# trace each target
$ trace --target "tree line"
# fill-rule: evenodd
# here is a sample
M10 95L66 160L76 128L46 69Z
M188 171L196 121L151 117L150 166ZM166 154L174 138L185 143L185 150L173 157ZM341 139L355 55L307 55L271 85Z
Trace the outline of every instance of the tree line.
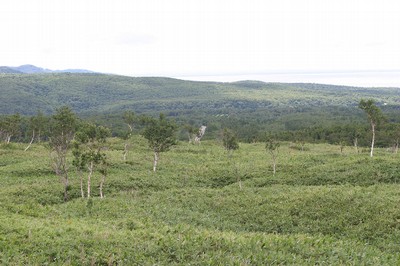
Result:
M40 142L45 141L48 145L52 161L52 166L55 173L62 181L64 188L64 200L68 201L69 175L70 169L67 160L68 153L72 151L73 159L72 165L80 178L80 190L82 198L91 198L91 184L92 176L96 171L101 174L100 191L100 197L104 197L103 186L107 175L109 164L105 151L107 147L107 139L113 134L109 128L79 119L75 113L67 106L59 108L52 116L46 116L40 111L35 116L27 117L22 117L18 114L3 116L0 121L0 136L6 145L13 140L20 140L23 133L30 138L24 151L28 150L34 141ZM280 141L287 140L300 144L302 150L306 142L320 141L328 139L332 140L334 135L342 152L343 146L354 145L356 149L366 143L370 148L370 154L372 158L374 149L376 143L383 144L375 139L385 135L393 146L393 151L397 153L399 147L400 133L400 125L387 122L381 111L372 99L359 101L359 108L365 111L369 126L357 126L339 127L330 132L322 130L308 129L302 131L274 133L266 133L264 139L266 152L270 154L272 162L273 174L276 173L277 158L279 153ZM140 134L147 140L149 147L153 152L153 171L156 172L161 152L167 152L177 141L177 132L179 128L175 121L167 118L162 112L158 118L145 115L137 115L131 111L126 111L122 118L126 126L126 133L121 137L125 140L123 158L125 162L130 146L130 140L135 128L139 128ZM239 139L235 131L224 127L221 131L220 139L230 158L233 151L239 149ZM200 128L186 123L181 129L186 130L189 142L198 144L205 134L206 128L203 124ZM87 183L85 192L84 185L85 181ZM365 141L368 137L369 141Z
M371 144L370 131L372 124L355 122L344 124L340 123L330 126L317 125L313 126L306 126L293 130L279 130L273 129L257 132L253 129L257 125L247 124L240 120L228 122L217 125L214 122L206 123L207 129L206 139L220 138L224 127L234 131L239 141L244 142L263 142L272 135L276 139L280 141L289 141L301 143L327 143L347 146L366 147ZM28 117L17 114L0 116L0 139L7 143L13 141L30 143L38 141L48 140L50 126L51 116L46 116L39 110L36 115ZM365 102L372 101L368 104L378 110L382 119L379 119L379 128L373 131L376 136L374 146L383 147L390 147L397 152L400 139L400 123L395 123L391 117L391 120L384 118L380 109L372 100L361 100ZM129 138L130 134L137 133L137 129L142 125L135 120L145 115L136 116L133 111L127 111L121 115L112 117L116 124L107 124L110 130L112 135L125 139ZM185 121L181 120L176 123L179 125L177 138L181 140L188 138L190 142L194 141L199 128L202 124L202 121L193 120ZM85 119L104 126L103 121L100 122L92 119ZM125 150L129 149L129 141L126 142ZM136 124L136 132L134 132L133 124ZM360 109L365 110L361 106L360 100Z

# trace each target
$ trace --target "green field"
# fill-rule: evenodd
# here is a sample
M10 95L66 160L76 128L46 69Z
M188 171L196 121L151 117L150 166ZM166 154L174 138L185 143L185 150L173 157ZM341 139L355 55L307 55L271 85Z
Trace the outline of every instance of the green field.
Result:
M370 158L367 150L357 153L353 147L345 147L341 154L339 146L324 144L306 144L303 151L294 143L281 143L276 176L272 174L271 160L262 143L242 144L229 158L219 142L210 140L197 145L180 142L170 151L162 154L157 173L152 172L152 153L142 137L134 136L127 162L122 160L123 140L112 139L106 152L111 164L104 189L105 199L98 198L99 173L95 175L93 186L93 198L80 199L79 180L71 165L70 174L70 201L63 203L63 185L51 170L49 152L45 144L35 144L24 153L25 144L11 143L0 147L0 264L7 265L279 265L285 264L302 265L395 265L400 263L400 174L399 155L377 148L374 158Z

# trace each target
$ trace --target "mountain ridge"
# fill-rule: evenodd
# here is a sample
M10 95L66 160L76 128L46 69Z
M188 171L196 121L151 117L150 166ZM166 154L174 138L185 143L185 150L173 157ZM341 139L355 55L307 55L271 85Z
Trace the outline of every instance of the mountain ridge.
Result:
M84 69L73 69L55 70L47 69L35 66L36 65L27 64L26 64L19 66L15 67L9 66L0 66L0 73L6 74L4 73L25 74L35 74L54 73L98 73L93 71Z

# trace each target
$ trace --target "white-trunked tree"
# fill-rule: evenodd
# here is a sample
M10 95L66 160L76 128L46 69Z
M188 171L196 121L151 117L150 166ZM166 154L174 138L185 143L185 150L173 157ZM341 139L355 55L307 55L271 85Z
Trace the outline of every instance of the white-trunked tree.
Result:
M67 152L69 151L71 142L74 137L77 124L77 117L69 107L65 106L56 110L56 113L51 117L50 126L49 142L51 159L52 157L53 168L56 174L56 175L60 177L64 185L64 201L68 201L68 185L69 187L68 173L69 167L67 161Z
M86 168L88 172L87 183L87 198L91 198L91 183L92 177L96 169L98 169L102 175L100 186L100 197L103 198L103 186L107 170L107 164L106 155L103 151L106 143L107 137L111 136L110 130L104 127L88 123L82 125L76 134L73 153L74 157L74 164L80 174L81 183L81 196L84 197L83 178L82 170Z
M362 99L359 104L359 108L365 111L365 113L366 113L371 126L372 135L371 146L370 157L373 157L374 146L375 142L375 136L376 126L385 119L380 108L375 105L375 101L372 99L366 100Z
M159 116L159 120L151 117L143 117L142 122L146 125L142 133L142 136L147 139L149 147L153 150L154 154L153 167L153 171L156 172L157 166L159 159L160 153L167 151L171 148L170 147L176 144L176 135L177 127L174 121L166 119L165 115L161 113Z

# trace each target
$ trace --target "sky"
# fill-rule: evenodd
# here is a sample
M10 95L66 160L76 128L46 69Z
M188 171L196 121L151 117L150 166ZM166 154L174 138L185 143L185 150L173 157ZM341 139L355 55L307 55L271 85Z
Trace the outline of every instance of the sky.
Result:
M2 40L0 44L0 65L15 66L30 64L54 70L73 68L87 69L100 72L134 76L166 76L193 79L222 79L257 76L268 80L268 76L295 77L305 73L312 82L312 75L327 73L372 73L391 72L391 80L400 81L400 2L395 0L165 0L15 0L3 2L0 11L0 23L2 27Z

